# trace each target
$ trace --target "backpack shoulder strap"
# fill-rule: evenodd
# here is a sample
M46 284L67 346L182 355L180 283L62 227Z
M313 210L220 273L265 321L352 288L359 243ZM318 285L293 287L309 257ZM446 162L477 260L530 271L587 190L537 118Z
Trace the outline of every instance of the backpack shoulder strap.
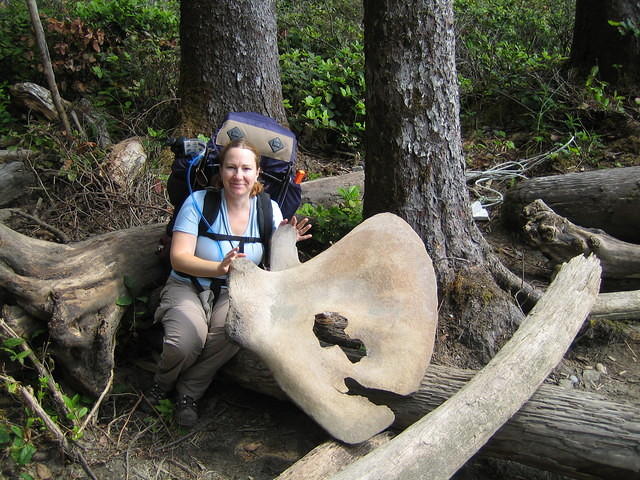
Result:
M213 190L206 190L203 206L203 218L200 219L199 226L199 235L202 235L208 231L209 227L213 225L217 218L219 213L221 202L221 192Z
M263 192L258 195L257 200L258 228L264 252L263 257L263 265L268 266L270 251L270 243L273 232L273 208L269 194Z

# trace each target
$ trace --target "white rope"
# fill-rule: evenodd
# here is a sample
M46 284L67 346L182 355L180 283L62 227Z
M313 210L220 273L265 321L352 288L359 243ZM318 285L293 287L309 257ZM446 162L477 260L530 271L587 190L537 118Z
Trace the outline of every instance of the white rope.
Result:
M575 137L573 136L563 145L559 146L553 150L527 159L505 162L497 165L485 171L478 171L470 170L466 171L465 175L467 182L473 182L474 188L472 188L477 195L483 208L497 205L503 202L503 194L489 185L493 181L503 181L518 178L524 179L528 178L526 173L545 162L554 155L564 150L575 141Z

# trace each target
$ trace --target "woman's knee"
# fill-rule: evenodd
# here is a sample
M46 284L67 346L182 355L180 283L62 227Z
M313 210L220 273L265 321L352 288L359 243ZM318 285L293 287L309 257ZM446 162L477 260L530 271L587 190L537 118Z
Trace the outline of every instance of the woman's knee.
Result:
M170 309L163 320L164 334L164 344L169 345L186 355L194 351L201 351L207 338L207 326L205 322L191 317L178 309Z

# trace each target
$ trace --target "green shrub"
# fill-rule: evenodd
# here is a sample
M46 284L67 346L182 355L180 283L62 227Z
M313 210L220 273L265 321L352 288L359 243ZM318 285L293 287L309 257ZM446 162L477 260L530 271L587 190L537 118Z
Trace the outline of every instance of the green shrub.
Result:
M363 34L362 23L363 10L361 0L277 0L278 27L280 52L284 53L293 50L301 50L320 55L326 58L331 58L337 50L357 42L361 42Z
M58 1L39 1L39 10L58 87L62 96L71 101L87 96L93 106L118 117L119 124L113 123L118 129L135 122L134 131L128 131L122 135L144 134L148 126L167 128L175 118L176 102L166 102L167 99L175 99L178 74L178 4L175 0L164 2L150 2L146 0L93 0L84 2ZM48 86L42 73L40 54L31 31L30 18L24 1L13 0L0 10L0 66L3 70L3 79L10 84L21 81L29 81ZM121 136L115 131L114 138Z
M145 0L93 0L85 2L76 2L72 13L94 30L104 32L105 46L96 55L98 61L90 67L94 83L100 86L90 89L96 105L120 116L135 115L152 108L154 114L140 124L136 134L143 134L149 126L167 128L170 121L175 119L175 104L169 104L169 109L153 109L160 99L177 98L179 17L178 2L174 0L163 2L149 2Z
M464 117L480 112L490 117L483 120L491 122L501 115L513 126L540 130L559 104L562 87L557 74L569 51L572 34L575 2L568 0L555 1L547 0L518 1L514 0L455 0L457 64L461 89L461 109ZM505 106L506 116L494 111L501 106ZM516 113L521 114L519 123L513 121Z
M338 50L333 58L326 58L301 50L293 50L280 56L283 91L291 127L299 133L313 131L314 135L313 142L322 144L327 150L338 147L353 150L360 149L364 130L365 109L364 100L365 89L364 72L364 56L362 43L354 43Z
M31 31L31 23L28 10L24 0L11 0L4 7L0 7L0 71L2 71L2 80L10 84L27 81L44 82L44 76L37 68L41 59ZM42 5L42 9L46 11L46 5Z
M179 21L177 13L180 3L176 0L170 0L162 2L150 2L146 0L91 0L82 2L75 2L71 11L72 16L76 16L94 27L101 29L117 38L123 38L135 32L160 39L164 37L174 37L178 30Z
M359 187L355 186L337 189L342 199L337 204L327 207L320 205L316 206L309 204L304 204L297 210L296 214L302 217L308 217L312 219L313 224L312 235L313 233L312 241L308 243L319 250L324 250L347 234L360 223L362 222L362 208L361 193Z

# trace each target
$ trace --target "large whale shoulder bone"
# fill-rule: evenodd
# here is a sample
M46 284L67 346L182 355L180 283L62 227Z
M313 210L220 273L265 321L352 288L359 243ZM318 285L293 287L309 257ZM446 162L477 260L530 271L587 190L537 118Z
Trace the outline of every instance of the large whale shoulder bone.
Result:
M349 394L345 379L353 379L364 387L407 395L417 390L432 355L437 321L436 280L431 261L422 241L406 222L394 215L386 213L370 217L333 246L301 265L288 249L295 248L295 232L289 225L278 228L273 240L273 259L279 271L265 272L244 258L234 261L229 278L230 310L227 320L227 331L232 339L260 356L270 369L281 388L306 412L336 438L348 443L360 443L388 427L395 420L392 412L386 405L375 405L363 396ZM367 356L353 364L338 346L322 347L313 332L315 314L326 311L337 312L349 321L344 333L364 344Z

